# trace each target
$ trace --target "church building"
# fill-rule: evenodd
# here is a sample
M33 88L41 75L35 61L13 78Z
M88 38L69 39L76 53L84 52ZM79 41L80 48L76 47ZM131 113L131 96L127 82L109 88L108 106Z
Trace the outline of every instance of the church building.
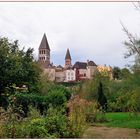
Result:
M46 34L44 34L41 42L39 48L39 59L38 60L42 67L47 68L50 64L50 49L46 36Z
M44 34L39 47L38 52L38 61L41 67L48 76L48 77L51 81L60 82L73 82L83 80L87 80L92 79L98 70L99 69L100 71L99 66L98 66L92 61L87 60L87 62L81 62L77 61L74 65L72 65L72 61L69 48L67 49L65 57L65 62L64 67L60 65L57 66L53 65L54 64L50 62L50 49L46 35L47 34ZM109 71L111 74L110 68Z

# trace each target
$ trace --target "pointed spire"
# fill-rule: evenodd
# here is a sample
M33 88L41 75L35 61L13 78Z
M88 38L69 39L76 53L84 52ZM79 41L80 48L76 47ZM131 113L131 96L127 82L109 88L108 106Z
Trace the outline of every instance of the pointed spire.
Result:
M44 33L41 43L39 47L39 49L48 49L50 52L50 48L47 40L46 34Z
M71 59L71 56L68 48L67 50L67 54L66 52L65 60L68 59L72 60Z

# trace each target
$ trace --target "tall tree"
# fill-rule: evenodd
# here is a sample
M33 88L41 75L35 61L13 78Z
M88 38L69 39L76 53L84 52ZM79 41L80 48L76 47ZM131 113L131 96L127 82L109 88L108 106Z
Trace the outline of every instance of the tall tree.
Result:
M102 109L106 111L107 109L107 101L106 97L103 92L103 87L101 82L99 83L98 92L98 101L102 108Z
M6 87L11 88L14 83L17 86L23 85L23 84L27 85L29 89L31 89L35 86L39 79L39 75L40 71L36 63L33 58L33 49L30 48L26 51L24 51L24 47L21 51L19 48L18 40L11 43L7 38L0 38L0 93L3 93L6 88Z

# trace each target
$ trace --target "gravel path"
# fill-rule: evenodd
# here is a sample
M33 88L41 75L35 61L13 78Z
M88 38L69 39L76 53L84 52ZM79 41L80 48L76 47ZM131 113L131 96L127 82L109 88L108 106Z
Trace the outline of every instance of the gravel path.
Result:
M84 133L82 138L89 139L87 138L94 139L99 139L97 138L102 139L130 139L128 138L133 139L137 139L139 138L140 140L140 130L132 129L124 128L120 128L104 127L98 127L90 126Z

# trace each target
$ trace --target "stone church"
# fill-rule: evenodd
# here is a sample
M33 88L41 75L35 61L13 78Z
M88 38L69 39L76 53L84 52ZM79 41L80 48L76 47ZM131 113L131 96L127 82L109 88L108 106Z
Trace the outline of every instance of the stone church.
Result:
M82 62L76 61L74 65L72 65L72 61L69 48L67 49L65 57L65 62L64 66L58 65L59 66L55 66L52 62L51 64L50 57L50 50L51 52L47 39L46 34L44 34L40 44L38 52L39 52L38 57L38 61L40 65L44 71L48 76L48 77L51 81L62 82L73 82L77 81L84 80L92 79L98 70L102 71L101 70L107 66L98 66L92 61L87 60L87 62ZM107 69L110 75L111 72L111 67L107 67L106 69ZM97 69L100 68L99 70Z

